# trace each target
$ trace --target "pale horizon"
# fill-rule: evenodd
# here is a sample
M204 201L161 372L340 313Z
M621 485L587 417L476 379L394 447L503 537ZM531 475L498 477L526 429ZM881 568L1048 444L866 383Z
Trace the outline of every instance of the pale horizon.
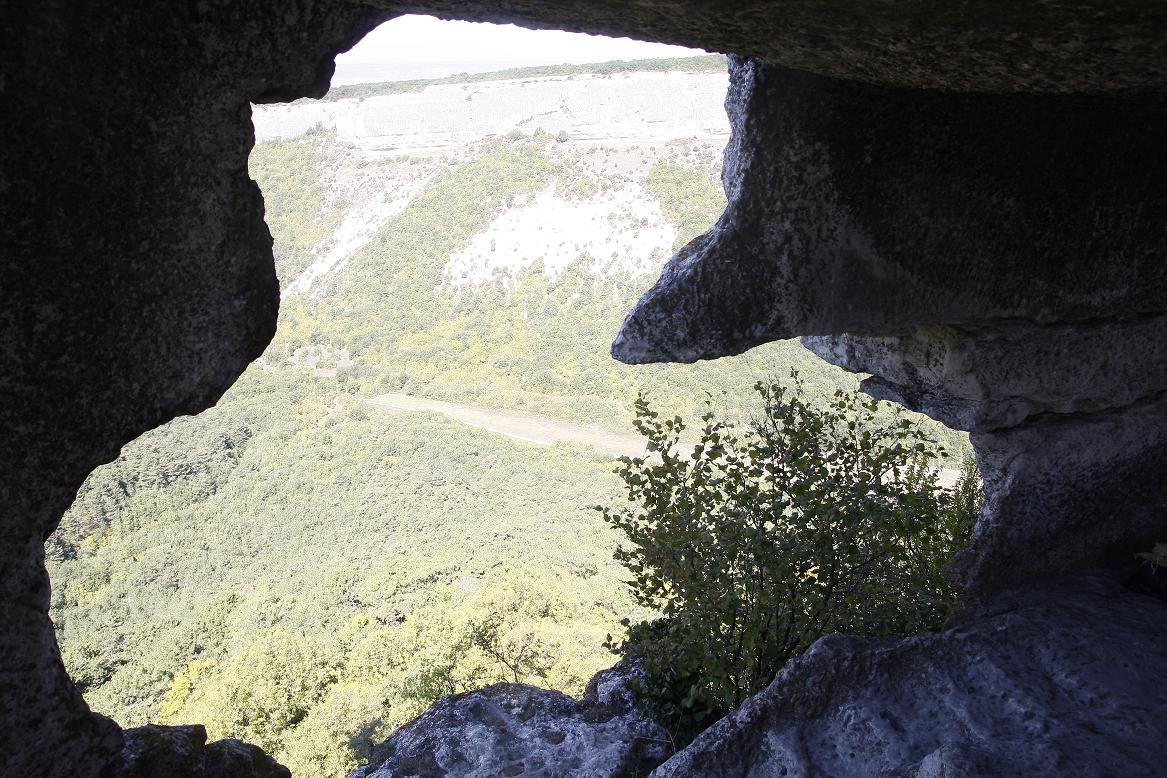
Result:
M532 30L515 26L443 20L428 16L406 15L391 20L374 29L352 48L336 57L337 67L357 65L407 65L416 66L478 62L511 66L528 66L562 64L580 64L613 60L680 57L704 54L702 50L657 43L553 30Z

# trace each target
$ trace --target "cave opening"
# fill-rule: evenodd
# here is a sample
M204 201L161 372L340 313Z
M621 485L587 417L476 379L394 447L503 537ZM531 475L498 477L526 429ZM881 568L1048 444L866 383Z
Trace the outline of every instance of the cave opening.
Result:
M726 62L720 55L561 33L403 17L377 28L339 64L326 98L254 107L250 173L262 190L282 297L278 327L268 348L214 407L145 433L90 476L46 548L54 585L51 611L67 668L91 707L125 727L200 722L213 740L232 736L260 746L300 775L341 775L369 758L371 745L442 697L505 681L529 683L579 696L590 678L613 662L604 637L649 614L632 600L612 555L618 539L589 508L622 501L613 457L643 454L645 442L632 428L633 400L645 391L663 412L698 419L709 396L730 419L754 414L756 380L797 369L811 392L825 397L855 380L789 340L736 357L693 365L625 366L606 353L628 306L647 289L668 257L714 223L725 206L719 168L729 130L725 114ZM935 435L959 452L968 442L937 426Z
M636 395L646 391L663 411L697 419L709 394L722 412L749 418L755 380L797 367L813 392L825 395L852 379L791 341L713 363L630 367L606 353L624 314L675 250L711 226L726 204L719 169L727 137L724 56L562 33L403 17L371 32L365 45L341 57L327 98L254 107L250 172L263 192L281 290L280 322L273 341L216 406L144 434L91 476L48 544L55 622L66 666L91 707L126 727L201 722L211 738L234 737L259 745L301 775L341 775L369 757L371 745L443 696L503 681L528 682L578 696L594 674L614 661L602 645L624 618L643 618L612 559L617 538L588 507L621 502L613 457L644 453L630 420Z
M612 570L579 559L592 544L583 521L560 533L533 501L512 499L533 472L573 511L609 460L577 440L542 447L463 424L484 408L544 430L563 415L598 428L619 411L602 373L528 323L585 320L565 335L603 330L608 309L632 302L632 283L588 284L575 253L547 261L559 244L514 241L507 215L539 213L613 193L594 172L570 180L558 152L581 151L581 138L528 128L481 141L467 155L347 152L336 136L364 137L356 121L338 128L336 106L308 111L303 135L254 145L248 106L324 93L333 55L391 12L379 3L332 0L285 9L261 4L0 8L10 52L0 84L10 116L0 129L3 201L4 427L9 434L0 526L0 772L16 774L286 775L241 741L207 743L202 725L122 729L99 712L125 702L119 722L203 719L201 709L234 710L213 734L239 732L313 772L342 772L407 709L388 704L451 690L450 645L479 652L462 669L575 684L583 674L542 662L531 624L547 622L554 658L575 661L562 613L617 615L604 580ZM989 486L989 503L957 573L976 596L953 628L902 642L828 637L739 715L715 725L658 771L663 777L814 769L840 774L1040 774L1056 762L1125 774L1151 773L1162 762L1164 657L1162 601L1126 584L1134 565L1160 587L1165 523L1164 298L1164 13L1136 4L982 7L925 17L918 8L763 4L737 15L703 3L576 4L460 3L465 17L650 37L750 55L732 60L730 200L715 229L688 244L627 318L612 353L630 361L707 359L796 335L829 362L869 374L869 391L970 431ZM491 773L537 772L552 752L580 758L566 715L495 734L533 733L521 765L507 743ZM704 158L693 146L639 183L669 222L703 218L717 176L699 176L706 205L662 201ZM424 766L458 764L460 738L477 724L440 705L402 753ZM627 732L610 676L598 676L582 718ZM397 198L370 203L336 183L342 167L350 181L376 170L404 185ZM501 550L529 559L546 540L559 582L496 566ZM465 195L425 229L395 233L425 202L450 205L438 184ZM476 111L493 80L468 71L445 86ZM248 155L266 195L285 288L277 280L259 191L248 175ZM360 310L390 311L414 328L365 327ZM497 713L531 708L504 696L470 698ZM532 245L543 253L518 269L498 258ZM586 402L546 399L576 383L593 393ZM622 756L592 751L595 768L623 769ZM502 353L458 374L458 361L475 352ZM281 291L292 328L274 335ZM477 337L470 319L500 327L505 336ZM682 397L692 383L661 377L656 384ZM518 614L518 620L460 618L470 612ZM352 99L417 96L416 86ZM345 218L360 203L376 229ZM420 554L435 537L457 552ZM448 540L468 515L481 525ZM651 217L631 229L651 239Z

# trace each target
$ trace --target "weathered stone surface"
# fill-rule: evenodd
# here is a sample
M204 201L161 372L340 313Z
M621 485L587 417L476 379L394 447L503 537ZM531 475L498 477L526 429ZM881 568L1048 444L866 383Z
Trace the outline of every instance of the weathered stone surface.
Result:
M417 719L398 730L386 742L374 749L372 762L356 771L350 778L440 778L447 775L468 778L497 778L501 776L577 776L581 778L634 778L645 775L673 752L668 734L641 712L629 683L637 671L623 664L597 674L590 683L582 700L575 700L561 693L520 684L499 684L484 689L443 698Z
M805 656L791 662L768 688L707 731L653 773L654 778L772 776L926 777L1078 774L1082 775L1151 776L1162 774L1167 756L1167 605L1155 598L1123 590L1114 576L1093 576L1058 581L1039 589L1003 597L988 610L945 631L898 641L836 637L820 639Z
M4 47L0 90L7 118L0 126L0 425L5 431L0 507L0 775L97 775L118 759L122 739L114 723L91 714L63 671L48 615L49 585L43 564L43 543L90 469L115 457L123 443L176 416L208 408L262 350L274 331L278 292L260 193L246 171L251 144L250 99L322 93L331 71L331 54L373 24L380 13L354 7L340 14L313 1L272 4L140 4L45 6L0 2Z
M1042 326L1017 320L976 326L921 326L904 336L822 336L802 338L802 343L825 360L855 372L874 374L861 385L868 394L905 405L959 429L984 432L1017 426L1036 417L1115 412L1167 390L1167 315L1130 319L1095 320Z
M995 591L1045 576L1095 565L1114 565L1130 562L1131 554L1167 536L1167 392L1115 412L1065 417L1051 416L1004 431L971 435L985 481L986 505L969 545L955 560L953 573L966 584L970 595L985 598Z
M911 324L974 324L988 317L1017 316L1044 322L1162 314L1165 273L1162 226L1147 226L1164 211L1163 96L1167 89L1167 6L1134 0L1078 2L986 0L942 10L923 0L889 3L763 2L741 5L651 0L440 0L406 4L344 0L261 2L42 4L1 2L0 241L0 422L6 434L0 494L0 772L6 775L107 775L120 765L122 738L115 724L90 713L61 666L50 622L42 544L87 473L144 430L212 404L270 339L276 308L276 287L261 200L245 169L251 138L248 104L322 94L335 55L382 20L405 11L644 37L768 57L772 63L883 85L965 91L1106 94L1123 102L913 92L839 82L752 63L738 75L736 150L727 169L735 205L723 228L669 269L677 284L705 284L706 315L667 298L623 352L626 357L688 359L741 349L779 334L904 333ZM1098 508L1132 482L1100 457ZM773 247L787 265L765 265L761 245ZM1120 432L1146 452L1134 425ZM1002 438L1001 463L1019 440Z
M207 744L207 732L201 725L186 726L147 726L125 731L121 765L117 774L126 778L290 778L290 771L269 757L259 748L234 739L226 739Z
M624 362L691 361L734 354L773 339L847 332L896 336L919 324L975 324L1015 318L1042 324L1162 314L1167 307L1167 231L1156 214L1167 213L1167 156L1158 151L1167 129L1167 111L1104 100L956 94L875 87L782 69L754 60L731 58L731 87L726 103L733 129L722 173L729 206L714 228L681 251L628 316L611 351Z
M863 388L973 432L990 500L973 543L959 565L965 585L979 597L1030 579L1115 560L1167 530L1167 432L1158 415L1167 385L1167 233L1157 213L1167 213L1167 156L1151 150L1167 127L1167 112L1128 108L1111 102L912 92L837 81L739 59L733 62L728 107L734 134L726 153L727 210L714 228L681 251L628 316L611 350L624 362L687 361L736 353L776 338L821 333L865 333L804 339L819 355L850 370L874 373Z

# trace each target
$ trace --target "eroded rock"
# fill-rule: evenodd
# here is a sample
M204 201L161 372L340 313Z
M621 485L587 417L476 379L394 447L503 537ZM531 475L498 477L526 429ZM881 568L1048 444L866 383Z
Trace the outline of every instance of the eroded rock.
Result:
M1065 417L1116 412L1167 391L1167 314L1140 318L1076 321L1043 326L1015 319L974 326L915 326L908 335L872 336L841 335L802 338L802 343L825 360L853 371L872 375L861 383L864 391L880 399L897 402L958 429L984 433L1014 427L1040 417Z
M726 102L732 129L722 174L729 205L716 225L670 260L660 279L632 309L612 347L613 356L625 362L688 362L734 354L775 339L826 334L902 335L916 325L978 325L1012 318L1045 325L1085 320L1163 315L1167 296L1167 234L1157 213L1167 213L1167 156L1158 151L1167 129L1167 111L1101 99L957 94L878 87L787 70L755 60L731 57L731 86Z
M952 427L969 430L986 484L987 504L968 548L959 556L953 569L971 595L982 598L1025 581L1097 565L1129 563L1134 552L1167 535L1167 334L1167 317L1146 317L1040 326L1013 320L977 327L919 327L909 336L865 337L851 335L805 338L804 343L822 357L849 370L875 374L861 384L868 393L931 415Z
M724 178L729 204L718 224L679 253L626 319L611 351L624 362L688 361L734 354L777 338L822 333L803 342L830 362L874 376L863 383L865 390L971 432L985 476L988 502L971 547L959 562L960 577L970 593L981 598L1021 582L1130 558L1131 551L1167 533L1167 439L1162 402L1167 392L1167 233L1156 213L1167 212L1167 156L1152 150L1167 127L1167 112L1098 100L909 92L796 73L740 57L731 62L731 89L727 103L734 135L726 151Z
M1167 603L1123 589L1113 575L1063 579L1032 591L1004 596L982 613L943 632L898 641L841 637L824 638L782 670L771 685L707 731L653 773L654 778L769 776L774 775L921 778L1057 774L1159 776L1167 759Z
M971 6L938 7L924 0L840 4L831 0L765 0L729 5L701 0L501 0L430 0L407 7L411 13L427 12L439 16L657 40L718 51L754 55L791 68L869 82L960 91L1054 93L1111 93L1146 98L1149 93L1159 93L1167 79L1167 8L1140 0L1081 0L1072 4L1043 0L1020 3L1007 0L979 0Z
M443 698L417 719L398 730L386 742L374 749L372 762L356 771L350 778L440 778L452 775L467 778L497 778L501 776L571 776L582 778L633 778L643 776L673 753L668 733L641 712L629 683L637 671L623 664L597 674L590 683L582 700L576 700L561 693L520 684L499 684L480 690Z

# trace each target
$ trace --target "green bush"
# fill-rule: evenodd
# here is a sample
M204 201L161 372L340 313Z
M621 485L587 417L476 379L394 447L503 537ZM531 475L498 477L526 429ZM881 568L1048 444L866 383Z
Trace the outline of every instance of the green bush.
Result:
M609 649L640 659L646 670L645 692L665 723L682 741L766 686L782 666L824 634L903 635L940 627L956 593L940 572L971 531L979 485L974 471L965 476L968 485L950 491L940 487L938 462L947 454L933 445L923 429L900 412L889 413L856 392L837 392L828 404L806 398L795 375L794 387L758 383L763 412L753 424L741 429L707 415L694 447L681 418L661 419L642 394L637 402L636 428L648 439L648 456L624 460L619 470L632 504L626 508L599 508L608 522L626 533L627 541L615 556L636 577L630 583L639 604L662 615L659 620L630 625L624 641L609 640Z

